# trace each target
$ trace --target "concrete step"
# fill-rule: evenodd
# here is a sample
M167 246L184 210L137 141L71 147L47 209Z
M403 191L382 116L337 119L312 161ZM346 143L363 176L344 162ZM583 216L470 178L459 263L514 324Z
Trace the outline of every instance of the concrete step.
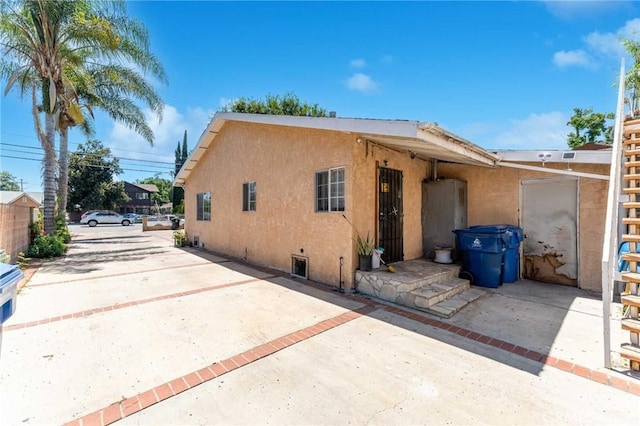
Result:
M449 298L461 293L470 288L470 284L468 280L457 278L452 278L446 281L431 283L420 287L410 291L407 297L407 301L417 308L428 308Z
M442 301L428 308L418 308L421 310L445 318L450 318L466 306L486 294L486 292L477 287L473 287L448 299Z

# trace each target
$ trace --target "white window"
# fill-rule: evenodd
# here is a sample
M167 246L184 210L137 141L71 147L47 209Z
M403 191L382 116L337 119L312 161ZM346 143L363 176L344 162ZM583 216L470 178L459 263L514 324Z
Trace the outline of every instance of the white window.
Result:
M149 199L149 193L143 192L137 192L135 195L136 199L141 200L145 200Z
M210 192L205 192L203 193L197 193L197 221L211 221L211 196Z
M256 182L249 182L247 183L243 183L243 211L256 211Z
M345 211L345 167L339 167L316 173L316 179L315 183L316 189L316 212Z

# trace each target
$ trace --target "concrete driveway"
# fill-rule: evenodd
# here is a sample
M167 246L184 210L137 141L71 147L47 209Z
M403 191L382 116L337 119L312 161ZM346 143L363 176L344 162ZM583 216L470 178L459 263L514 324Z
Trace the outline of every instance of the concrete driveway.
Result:
M75 238L66 258L42 264L18 297L16 314L5 324L0 363L0 425L99 424L371 424L637 424L640 419L640 381L626 374L601 369L601 350L598 344L598 302L573 289L539 287L534 299L520 283L489 294L448 320L338 293L324 287L194 249L173 248L170 231L142 232L140 227L71 227Z

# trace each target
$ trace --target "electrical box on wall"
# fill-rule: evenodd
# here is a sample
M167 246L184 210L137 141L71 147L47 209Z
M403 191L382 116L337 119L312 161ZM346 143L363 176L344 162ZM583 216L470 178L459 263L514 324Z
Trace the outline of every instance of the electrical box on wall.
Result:
M442 179L423 183L422 200L422 216L423 250L426 257L431 258L435 256L434 247L449 247L456 248L456 236L452 231L456 229L462 229L467 227L467 183L461 180L453 179ZM456 260L456 249L452 253L452 258Z

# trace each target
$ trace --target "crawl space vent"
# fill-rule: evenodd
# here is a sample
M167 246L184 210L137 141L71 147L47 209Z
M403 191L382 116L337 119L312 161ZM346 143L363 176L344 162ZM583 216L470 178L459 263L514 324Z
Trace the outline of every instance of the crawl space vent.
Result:
M291 275L299 278L308 279L308 258L300 256L293 255L291 259Z

